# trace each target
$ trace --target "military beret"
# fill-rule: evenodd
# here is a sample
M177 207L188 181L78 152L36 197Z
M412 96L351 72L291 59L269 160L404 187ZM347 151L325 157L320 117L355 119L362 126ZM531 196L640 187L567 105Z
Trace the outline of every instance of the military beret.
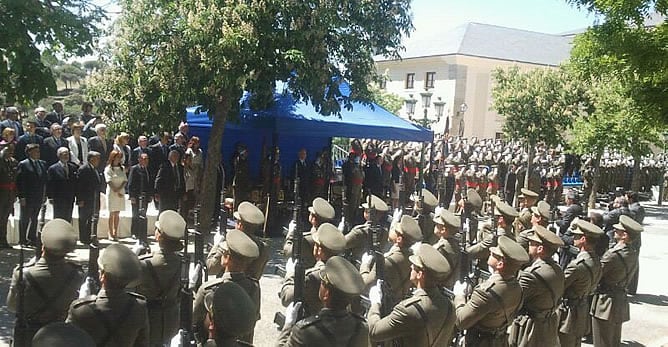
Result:
M510 260L519 264L523 264L529 261L529 256L525 249L520 245L516 242L506 236L503 235L498 237L497 246L493 247L490 247L490 252L497 255Z
M246 201L240 203L237 209L233 215L235 219L254 225L262 225L264 222L264 215L261 210L251 203Z
M425 205L432 208L436 207L438 204L438 200L434 194L428 190L426 189L422 189L422 194L424 202Z
M529 233L528 239L542 244L547 244L559 247L564 245L564 244L560 237L555 234L544 227L540 225L534 225L532 229L533 232Z
M525 188L521 188L521 195L522 197L537 198L538 196L538 194L530 190Z
M155 222L155 226L160 232L162 234L169 238L179 240L184 236L186 226L186 222L181 215L176 212L172 210L166 210L159 214L158 220Z
M346 246L346 241L345 237L342 232L337 229L337 227L329 223L323 223L318 227L317 232L312 234L313 241L323 247L338 253L344 250Z
M338 256L334 256L328 259L324 267L320 272L320 276L323 282L332 286L343 293L352 296L356 296L360 294L365 287L362 277L357 269L349 262L345 258Z
M584 220L578 220L576 224L574 220L575 227L572 231L573 234L582 234L588 237L592 237L596 238L600 237L604 233L602 229L594 224L591 223Z
M413 264L421 268L425 268L439 275L447 275L451 270L450 266L447 260L440 252L430 245L421 243L414 255L409 256L409 261Z
M374 195L370 195L366 202L362 204L362 208L367 209L369 209L369 199L372 207L377 211L381 212L385 212L389 211L389 207L388 206L383 200L378 197Z
M532 214L540 216L545 219L549 219L550 215L550 204L542 200L538 202L537 206L532 206L531 209Z
M461 222L460 218L455 215L451 212L444 208L443 207L440 214L436 215L433 219L434 222L438 224L445 225L454 228L459 228L461 223Z
M204 301L206 310L212 315L216 330L216 334L222 337L236 337L244 335L250 332L253 328L257 319L257 306L243 288L239 284L229 281L220 284L213 293L207 294Z
M518 217L519 213L513 207L508 204L504 202L499 200L499 202L495 204L495 209L494 214L497 215L502 215L507 218L513 219Z
M41 241L44 248L52 253L59 255L64 255L73 251L76 247L77 234L71 224L65 220L61 219L53 219L45 224L41 233Z
M621 215L619 219L619 223L613 225L613 228L617 230L623 230L629 233L637 234L643 231L643 227L637 222L630 217L626 215Z
M308 209L309 212L325 220L333 220L335 217L335 210L329 202L322 198L319 197L314 199L312 205Z
M481 208L482 206L482 200L480 196L474 189L470 188L467 191L467 202L473 206L476 210Z
M400 223L397 224L395 229L397 232L410 237L413 241L420 241L422 238L422 233L419 225L417 221L410 216L404 215L401 219Z
M259 255L259 249L256 243L245 233L236 229L232 229L227 232L225 242L223 243L223 247L234 253L249 259L256 259Z
M94 340L87 332L76 326L70 323L60 322L53 322L39 329L32 339L32 347L92 347L96 346Z
M112 244L105 248L101 253L98 259L98 265L101 271L108 274L121 284L128 286L132 282L136 281L139 277L141 269L140 263L138 257L126 246L119 244Z

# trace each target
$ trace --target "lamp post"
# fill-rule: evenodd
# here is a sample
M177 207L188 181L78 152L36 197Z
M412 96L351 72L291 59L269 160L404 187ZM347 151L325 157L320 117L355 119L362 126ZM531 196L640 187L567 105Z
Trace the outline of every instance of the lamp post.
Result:
M406 110L408 115L408 119L411 120L415 112L415 106L417 102L417 100L413 98L413 94L409 94L409 98L404 100L406 106Z
M464 115L468 108L467 104L465 102L460 105L458 112L460 119L460 120L458 132L459 137L463 137L464 133L464 128L465 124L464 119Z
M428 110L430 106L431 102L431 98L433 94L434 93L430 92L425 88L425 91L420 93L422 101L422 106L424 110L424 115L423 122L422 126L426 128L429 124L427 116Z
M441 101L441 97L437 97L438 101L433 102L434 105L437 117L437 122L440 122L440 119L443 115L444 107L446 103L447 102ZM444 130L444 133L449 133L449 118L450 117L446 118L446 122Z

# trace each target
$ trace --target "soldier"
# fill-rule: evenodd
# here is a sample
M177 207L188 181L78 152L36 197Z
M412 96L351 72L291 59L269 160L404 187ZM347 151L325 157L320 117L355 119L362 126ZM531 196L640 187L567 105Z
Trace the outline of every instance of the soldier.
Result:
M469 300L466 302L466 284L457 282L454 287L456 314L456 325L459 330L466 330L466 346L508 346L507 329L522 303L522 289L516 279L517 272L521 266L529 260L529 256L523 248L507 236L499 236L498 245L490 248L490 255L487 262L493 273L489 279L474 288Z
M301 245L302 245L301 249L302 261L305 267L311 267L315 264L315 260L312 254L313 240L312 236L317 230L321 224L332 221L335 217L335 211L332 205L327 201L321 198L315 198L313 201L312 206L308 207L309 219L311 226L310 230L302 234L303 239ZM286 240L283 246L283 252L286 257L291 258L293 254L293 247L294 241L293 236L296 223L290 223L288 232L286 236Z
M363 318L347 311L347 307L353 298L357 298L364 288L364 284L356 268L342 257L336 256L329 259L320 273L320 280L319 296L323 307L317 315L311 316L295 323L299 306L290 305L286 311L286 322L279 338L278 346L335 346L364 347L369 346L369 329Z
M453 287L459 272L459 264L461 249L460 243L456 236L460 226L460 219L452 213L446 209L441 209L440 214L436 215L433 219L435 225L434 230L434 234L440 239L432 246L437 250L446 258L451 270L440 282L443 286L451 290Z
M493 218L498 218L496 222L497 228L496 230L492 230L492 223L487 223L479 228L477 236L477 243L467 248L467 253L481 261L483 261L489 257L489 251L490 247L496 246L498 236L504 235L513 240L515 239L512 229L513 222L518 215L517 211L505 202L498 200L498 198L494 197L496 203Z
M386 229L380 226L389 209L388 205L381 199L374 195L370 195L370 202L366 202L361 205L364 210L364 219L367 221L363 224L353 227L345 237L346 241L346 249L351 251L351 259L360 260L363 254L369 251L372 245L368 244L369 237L368 233L371 232L371 227L375 222L381 229L381 234L378 236L381 241L381 249L385 250L387 245L387 239L388 233ZM374 220L371 220L371 208L375 209Z
M224 282L218 286L216 290L212 293L207 294L204 301L207 315L206 319L208 336L209 340L202 346L207 347L230 347L253 346L240 338L252 332L254 328L257 317L257 309L253 301L241 286L233 282Z
M12 279L7 298L7 307L10 312L21 314L26 326L26 331L21 332L16 329L20 328L15 325L14 346L29 346L34 334L42 327L52 322L61 322L65 320L69 306L77 297L77 291L84 278L81 268L77 265L65 260L65 255L75 249L76 243L76 233L70 223L61 219L55 219L45 224L41 233L42 247L42 256L35 262L18 266L14 269ZM19 266L23 266L23 283L19 284ZM23 294L23 307L19 307L19 298ZM20 293L20 285L24 287ZM20 308L24 312L17 312Z
M428 189L422 189L421 193L424 201L423 205L420 200L415 201L416 210L418 211L417 220L423 235L423 241L429 244L435 243L438 239L434 234L434 224L433 220L434 216L434 211L438 204L438 200Z
M447 277L452 270L444 256L431 246L426 244L421 244L415 253L409 257L411 268L410 280L416 288L411 297L398 303L386 317L380 317L381 302L383 294L379 286L374 286L370 291L369 296L371 303L368 315L369 330L371 342L378 342L394 340L396 344L404 346L446 346L451 342L454 331L455 313L451 302L440 290L437 285L442 277Z
M589 332L591 320L589 313L589 297L595 289L601 276L601 267L600 260L595 251L595 245L604 232L599 227L586 221L578 221L575 228L572 232L574 236L573 242L580 251L575 259L570 262L564 271L565 279L563 300L559 310L559 340L562 347L580 346L581 338Z
M385 276L384 280L389 286L391 293L384 293L388 295L393 306L400 301L408 292L411 285L410 278L410 264L408 258L411 252L410 247L416 242L422 239L421 231L416 220L408 216L402 216L400 222L393 226L390 230L388 239L393 245L387 253L385 253L384 272ZM367 288L375 284L377 279L375 261L372 265L373 256L369 254L365 254L362 258L362 262L360 266L360 272Z
M318 313L323 306L318 297L318 289L320 285L320 272L325 266L327 260L337 255L345 249L346 241L342 233L333 225L329 223L324 223L318 228L317 232L313 234L313 239L314 243L312 253L316 261L314 266L305 270L304 279L304 286L303 290L304 296L303 308L305 317ZM279 293L283 306L287 306L294 301L294 266L286 266L286 278Z
M522 188L520 189L521 194L518 196L519 202L520 214L513 225L515 234L517 236L524 230L531 228L531 207L535 205L538 198L538 194L528 189Z
M127 247L119 244L112 244L103 250L98 260L100 271L100 280L102 287L98 295L74 301L71 305L67 321L79 327L91 335L98 346L103 346L107 344L118 346L149 346L149 329L148 314L145 298L138 294L126 291L126 287L130 286L139 279L141 268L138 257Z
M597 289L594 295L590 313L592 314L592 329L595 346L618 346L621 341L621 329L622 323L629 320L629 305L626 293L626 288L638 264L638 253L631 245L640 235L643 230L642 226L628 216L622 215L619 219L619 223L613 225L616 245L605 253L601 259L602 276Z
M522 222L524 229L517 234L516 241L521 245L528 251L529 237L532 232L533 234L533 227L539 225L546 228L548 225L549 216L550 212L550 207L548 203L544 201L539 201L537 206L531 206L530 211L530 224L527 228Z
M640 205L639 201L639 197L637 192L628 192L626 195L629 206L629 210L631 213L633 219L641 225L645 217L645 212L644 208ZM635 272L627 287L628 294L633 295L637 294L637 289L639 277L639 263L638 267ZM638 254L640 253L640 248L642 244L641 235L638 236L638 237L632 244Z
M358 209L361 203L362 195L362 187L364 180L364 172L360 165L361 158L356 153L351 153L347 162L345 163L343 168L344 182L346 190L345 194L347 200L345 203L347 207L345 215L347 220L351 223L356 223L358 220Z
M327 199L328 195L329 182L331 173L328 165L327 164L327 152L323 151L316 159L312 166L311 183L313 198L321 197L319 198Z
M236 221L235 229L242 231L252 239L257 246L259 251L259 256L251 262L247 268L246 273L253 278L258 279L262 276L265 267L270 255L270 250L268 245L258 237L254 235L260 228L264 222L264 216L261 210L249 202L242 202L239 206L237 211L233 215ZM213 246L207 257L206 263L210 272L214 274L219 274L223 271L222 263L223 250L220 243Z
M511 346L560 346L557 332L559 323L556 310L564 292L564 274L558 264L551 257L563 243L558 236L538 224L533 227L534 232L529 235L529 253L533 263L525 269L519 272L518 281L523 290L523 296L524 302L518 316L511 327L509 342Z
M177 252L183 248L181 241L184 235L186 224L185 220L176 212L171 210L166 210L161 213L155 224L155 238L160 248L150 254L140 257L141 271L140 281L136 292L145 296L147 304L150 329L150 346L165 345L178 331L179 327L178 322L174 317L179 317L180 312L179 297L181 266L181 257Z
M71 324L62 322L55 322L47 325L40 329L35 335L32 340L32 347L95 347L95 343L90 335L81 329Z
M233 282L239 285L245 292L251 300L253 308L255 309L255 319L248 333L243 336L239 335L235 335L244 341L252 345L253 340L255 321L260 320L260 300L261 294L258 280L249 276L246 272L247 267L259 256L259 250L257 246L249 236L242 232L237 230L229 230L226 240L222 241L220 245L223 254L222 259L224 270L225 271L220 278L208 281L202 285L196 294L194 303L193 314L193 324L196 329L196 335L200 337L200 340L204 340L207 336L205 298L219 289L224 283Z

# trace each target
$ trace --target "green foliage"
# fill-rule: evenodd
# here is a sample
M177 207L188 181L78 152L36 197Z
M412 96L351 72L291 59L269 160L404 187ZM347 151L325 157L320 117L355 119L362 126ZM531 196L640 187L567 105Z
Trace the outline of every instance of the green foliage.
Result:
M97 26L104 17L103 9L96 5L90 0L66 0L34 1L0 0L0 12L3 16L2 37L0 41L0 93L6 97L7 101L25 104L42 99L56 90L56 83L51 71L41 58L43 54L48 54L47 61L58 55L66 56L90 54L99 32Z
M402 108L404 103L404 99L400 96L394 93L390 93L375 86L371 86L370 89L371 97L370 101L371 101L381 106L391 112L397 114Z

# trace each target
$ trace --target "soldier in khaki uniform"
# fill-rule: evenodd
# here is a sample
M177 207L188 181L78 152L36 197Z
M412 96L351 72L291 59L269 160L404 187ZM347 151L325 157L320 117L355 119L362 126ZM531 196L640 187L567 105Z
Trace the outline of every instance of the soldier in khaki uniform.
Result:
M589 332L591 318L589 314L589 297L595 289L601 276L601 267L600 260L595 251L595 246L603 232L599 227L586 221L577 221L575 228L572 232L574 236L573 243L580 251L575 259L568 264L564 271L565 279L563 300L559 312L560 316L559 339L562 347L579 347L583 336Z
M343 251L345 248L346 243L344 235L333 225L329 223L324 223L318 228L317 232L312 235L314 243L313 248L311 252L316 260L314 267L305 270L304 285L304 299L303 308L305 316L309 316L317 313L322 308L322 304L319 299L318 292L320 285L320 273L325 266L327 260ZM283 305L287 306L294 301L294 266L290 267L286 266L286 278L279 294Z
M435 249L441 253L447 260L451 270L446 276L442 278L440 284L448 289L452 290L459 271L459 264L461 249L460 242L457 238L457 232L460 226L460 219L451 212L446 209L442 209L440 214L432 218L435 225L434 234L440 239L433 245Z
M465 337L467 346L508 346L507 329L520 307L522 300L522 290L516 278L517 272L521 266L529 260L529 256L523 248L507 236L499 236L498 245L490 248L490 255L487 263L494 272L488 280L475 287L467 302L465 292L466 284L458 283L454 286L456 313L456 327L461 330L466 330Z
M207 328L205 321L206 314L205 297L209 294L215 292L223 283L234 282L240 286L252 300L255 311L255 320L260 320L261 292L258 280L250 276L246 271L247 267L259 256L259 250L256 243L246 234L238 230L230 230L227 235L226 239L220 243L220 248L223 254L221 259L224 272L221 277L205 282L199 289L195 296L193 308L193 324L196 328L196 334L200 340L205 340L208 335L206 334ZM253 329L251 329L248 334L239 338L249 343L253 343ZM252 325L254 328L255 322Z
M493 197L495 203L494 218L498 218L496 222L497 226L497 231L492 230L492 227L491 223L486 223L480 227L477 235L477 243L467 248L467 253L473 257L483 261L489 257L489 249L497 244L497 237L501 235L507 236L513 240L515 239L512 229L513 222L518 215L517 211L509 205L495 197Z
M531 228L531 207L535 205L538 198L538 194L530 190L525 188L521 188L521 193L518 197L519 201L520 213L519 218L517 218L513 226L516 237L523 230Z
M150 346L167 344L173 336L177 334L179 328L178 321L174 318L180 315L179 297L181 266L181 257L177 252L183 248L181 241L184 235L186 224L185 220L176 212L171 210L166 210L161 213L155 224L155 238L160 248L152 253L140 257L140 262L142 269L138 286L136 292L146 297L150 329Z
M45 224L41 233L42 247L42 256L34 263L23 265L23 313L27 327L23 334L14 330L14 346L29 346L34 334L42 327L52 322L61 322L65 320L69 306L77 297L77 291L84 278L81 268L75 264L65 260L65 255L75 249L77 235L70 223L61 219L55 219ZM12 280L7 299L7 307L10 312L17 312L20 298L19 273L18 265L13 272ZM20 335L24 339L17 339Z
M37 332L32 340L32 347L95 347L95 343L90 335L81 329L71 324L62 322L55 322L47 325L42 328Z
M206 314L205 323L207 327L208 339L203 347L230 347L251 346L253 345L243 340L243 336L254 333L253 332L257 317L257 309L253 300L241 286L234 282L223 282L212 292L207 294L204 300L204 306L206 310Z
M410 279L410 264L408 258L411 252L410 248L415 242L420 241L422 237L419 225L416 220L408 216L402 216L401 221L392 227L389 233L389 240L394 244L386 254L385 252L384 271L385 276L384 281L389 287L391 292L384 295L389 295L390 301L393 305L399 302L404 296L408 294L411 284ZM362 263L360 267L360 272L367 288L375 284L377 279L376 270L376 264L372 260L375 258L371 255L365 254L362 259Z
M444 256L431 246L426 244L421 244L415 253L409 257L411 264L411 272L410 279L416 288L411 297L398 303L387 316L381 317L381 306L382 292L379 286L374 286L370 291L369 296L371 303L368 315L368 320L371 342L378 342L394 340L394 346L446 346L451 342L454 331L455 315L453 306L449 299L441 292L437 285L441 277L445 277L452 271Z
M369 329L363 318L347 311L347 307L352 299L358 298L364 287L362 279L356 268L342 257L334 256L328 260L320 274L321 279L319 291L319 295L323 307L318 314L306 318L295 323L299 307L289 306L286 312L286 322L279 338L278 346L310 346L327 347L332 346L365 347L369 346Z
M269 259L270 253L270 249L268 245L254 234L260 229L264 222L264 215L261 210L249 202L245 201L240 203L237 211L233 214L236 221L236 229L242 231L252 239L257 246L259 251L259 256L252 261L247 268L246 272L250 276L256 279L260 278ZM219 244L214 245L208 254L206 263L210 273L214 274L221 273L223 269L222 264L222 260L223 250Z
M316 262L312 254L313 244L313 240L312 236L317 230L321 224L332 221L335 217L335 211L332 205L326 200L320 197L313 199L312 206L308 207L309 215L309 221L312 229L302 234L303 239L301 245L301 254L303 263L306 268L312 267ZM286 236L286 240L283 246L283 252L286 257L291 258L293 254L294 235L294 230L291 229ZM296 227L291 225L290 228Z
M643 229L641 225L628 216L622 215L619 219L619 223L613 225L614 231L614 237L617 242L615 246L606 252L601 259L602 276L592 302L591 311L592 317L592 329L595 346L619 346L621 339L621 329L622 323L629 320L629 305L626 292L626 288L638 264L638 254L631 245L639 236Z
M362 204L362 208L364 209L364 216L366 223L354 227L345 235L346 243L346 249L351 251L351 259L360 260L363 254L369 251L371 246L368 244L369 236L368 234L371 230L372 223L381 224L389 209L388 205L381 199L374 195L371 195L368 201ZM381 227L381 235L378 236L381 240L381 248L386 250L387 242L387 230ZM372 221L370 217L371 216L370 209L374 209L374 216L375 220Z
M516 241L521 245L528 251L529 238L530 234L534 232L532 228L536 225L539 225L547 228L548 224L550 211L550 207L548 203L544 201L539 201L537 205L530 208L530 226L524 229L517 234Z
M124 289L134 284L139 278L141 271L141 267L138 257L127 247L120 244L112 244L103 250L98 260L100 271L100 280L102 287L98 295L74 301L71 305L67 321L79 327L92 336L97 346L111 345L116 346L149 346L149 329L148 314L145 297L128 291Z
M529 235L529 254L532 260L531 265L519 272L518 280L523 290L524 303L510 330L509 342L511 346L559 346L558 331L558 317L556 311L564 291L564 274L560 267L551 257L563 244L562 240L555 234L536 224L533 229L534 232Z
M435 243L438 239L438 237L434 235L434 224L433 220L435 207L438 206L438 200L428 189L422 189L422 193L424 204L422 204L419 200L415 202L418 213L417 218L423 237L422 241L429 244Z

